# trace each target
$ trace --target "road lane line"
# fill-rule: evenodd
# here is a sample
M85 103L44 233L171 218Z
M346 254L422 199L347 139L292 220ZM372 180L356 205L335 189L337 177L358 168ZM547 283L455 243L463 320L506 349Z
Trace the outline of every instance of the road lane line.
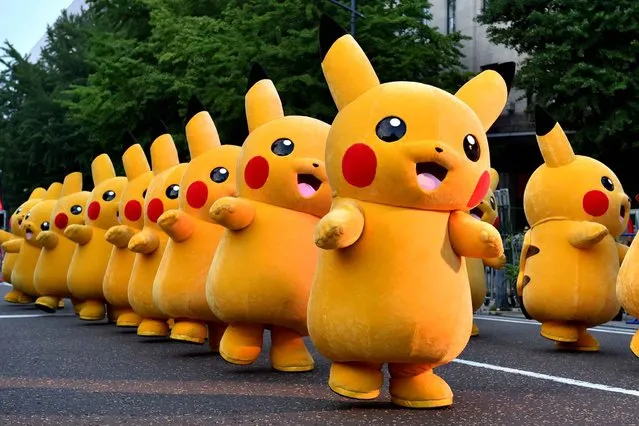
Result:
M63 317L75 316L75 314L59 314L55 313L49 314L44 313L42 314L28 314L6 315L0 315L0 319L9 319L26 318L47 317L58 317L65 316Z
M475 316L474 319L490 321L500 322L529 325L535 325L539 326L541 324L539 322L532 320L504 319L506 318L492 318L484 316ZM587 330L591 331L612 334L617 334L633 336L635 333L635 331L631 329L623 330L620 328L615 328L604 326L598 326Z
M11 287L13 286L11 284L6 282L1 282L3 283L0 283L1 284L4 286Z
M580 380L562 377L511 368L463 359L455 359L453 362L474 367L484 368L486 369L525 376L539 379L552 381L560 383L603 391L617 393L639 397L639 390L628 389L600 384L588 382Z

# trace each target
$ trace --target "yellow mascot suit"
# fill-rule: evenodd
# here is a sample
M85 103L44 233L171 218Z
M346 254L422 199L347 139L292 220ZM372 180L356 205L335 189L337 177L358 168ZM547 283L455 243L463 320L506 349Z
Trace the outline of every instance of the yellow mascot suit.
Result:
M238 198L226 197L217 200L210 209L213 219L226 228L213 261L207 283L207 297L209 305L217 317L229 324L220 343L220 354L228 362L241 365L254 363L261 351L265 327L271 330L270 361L274 369L287 372L308 371L314 369L314 361L302 337L307 335L306 314L308 298L317 260L317 249L313 243L312 236L317 222L330 208L331 192L326 179L324 160L325 143L330 126L322 121L302 116L285 116L281 101L273 83L256 63L251 70L245 104L249 133L240 153L237 178Z
M639 275L638 271L639 263L639 238L635 238L632 242L630 248L624 258L617 278L616 289L616 293L621 304L627 313L639 319ZM631 339L630 348L632 352L635 356L639 357L639 329Z
M180 184L179 209L166 211L157 221L170 238L156 276L153 289L155 304L168 316L176 320L171 332L171 339L202 344L208 336L211 349L217 351L225 325L214 316L206 301L206 278L224 228L212 222L208 212L211 206L218 198L236 195L236 171L240 148L232 145L221 145L218 133L210 115L196 97L192 97L188 106L186 133L191 159Z
M128 297L128 286L136 254L128 249L128 245L132 237L142 229L144 223L143 210L144 198L153 175L143 149L141 145L137 143L132 135L129 136L134 144L127 148L122 158L126 176L128 181L119 204L118 215L119 224L110 228L104 236L113 246L103 282L103 292L108 303L112 306L117 326L124 327L138 327L142 318L132 310Z
M329 387L339 395L359 399L371 399L378 396L383 382L382 365L388 363L392 403L417 408L449 406L454 400L448 384L432 370L459 356L470 338L472 323L471 295L464 257L493 258L504 253L500 235L493 226L473 218L465 211L479 204L490 187L490 159L486 131L501 114L507 98L507 84L499 73L493 70L484 71L465 84L455 95L425 84L401 81L381 84L370 62L353 37L331 19L323 14L320 25L320 48L323 72L339 112L333 122L327 141L326 157L328 178L335 197L330 211L316 227L315 242L321 250L308 308L309 334L318 351L332 361L329 380ZM513 63L500 68L511 80L514 69Z
M49 218L45 218L41 225L35 241L42 249L34 272L34 281L37 292L41 295L36 301L35 306L46 312L55 312L58 308L61 300L71 296L67 283L68 270L75 250L76 244L64 236L64 231L67 226L77 224L82 226L85 222L85 208L90 195L89 191L82 191L83 178L81 173L75 172L66 176L63 182L61 196L54 204ZM44 202L39 204L34 210L39 209ZM51 207L47 206L47 210L51 210ZM29 219L33 221L33 216Z
M46 193L45 188L37 187L31 193L29 199L17 208L10 218L10 225L11 235L7 235L3 234L2 243L2 248L5 252L2 265L2 275L5 282L10 282L13 269L19 253L20 247L24 239L20 226L26 214L30 208L42 199ZM4 300L9 303L24 304L32 303L34 299L14 288L5 295Z
M143 229L132 237L129 242L128 249L136 253L128 288L128 296L129 302L135 313L139 315L142 319L137 329L137 334L141 336L152 336L163 337L169 335L168 317L158 308L153 299L153 283L169 237L162 231L157 222L160 217L165 211L177 208L180 189L179 184L183 176L187 164L179 162L178 153L174 142L165 125L160 122L159 127L156 131L157 136L153 142L150 149L152 168L154 174L145 197ZM184 264L183 268L188 268L190 264Z
M471 291L472 307L473 312L476 312L484 302L487 292L487 287L485 269L486 266L498 269L502 269L506 262L506 258L503 254L500 257L488 259L466 258L466 263L469 279ZM499 183L499 177L498 172L494 169L490 169L491 181L490 188L486 195L479 205L470 210L469 214L475 218L483 221L497 227L498 221L498 215L497 204L494 193ZM479 329L475 322L473 323L471 336L475 336L479 334Z
M36 242L37 233L39 233L41 222L49 221L53 206L60 195L62 188L62 184L58 182L54 182L48 188L46 193L40 201L32 206L26 213L20 226L21 234L24 235L24 239L20 246L20 250L12 272L12 276L11 281L14 288L26 294L32 299L36 299L40 296L35 287L34 278L35 268L42 248ZM39 208L32 220L31 217L38 206L44 203L43 208ZM13 241L8 241L7 245Z
M119 201L126 183L126 177L117 177L111 160L107 154L101 154L94 159L91 166L94 187L87 203L86 224L68 225L64 232L65 236L77 244L72 258L67 277L67 283L73 298L79 301L79 316L80 320L95 321L104 319L106 315L105 301L102 286L104 276L111 252L111 245L105 240L105 234L109 228L117 224L117 210Z
M620 264L628 248L616 242L615 238L625 230L629 219L630 201L617 177L607 166L592 158L576 155L560 125L542 108L537 105L535 113L537 140L544 162L530 177L524 192L524 209L530 228L524 237L517 283L517 292L528 315L542 323L540 332L543 337L555 341L559 349L586 351L599 351L599 342L585 329L613 320L620 308L615 286Z

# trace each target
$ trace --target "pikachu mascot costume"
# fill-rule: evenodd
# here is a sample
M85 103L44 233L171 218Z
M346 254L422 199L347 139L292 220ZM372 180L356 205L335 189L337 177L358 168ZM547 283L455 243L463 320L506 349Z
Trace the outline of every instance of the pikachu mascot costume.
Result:
M159 123L158 135L150 147L152 168L154 174L145 197L143 229L132 237L127 247L136 254L128 287L128 296L129 302L135 313L139 315L142 319L137 329L137 334L141 336L152 336L163 337L169 335L168 317L156 305L153 299L153 285L155 277L168 241L168 236L163 232L158 224L158 220L165 211L177 208L181 181L187 164L179 162L178 153L173 140L166 127L163 123ZM188 263L182 267L190 268Z
M639 275L638 271L639 263L639 238L635 238L632 242L630 248L624 258L617 278L616 287L616 293L619 301L627 313L639 319ZM635 356L639 357L639 329L633 336L630 343L630 349Z
M490 188L489 149L485 132L499 116L507 100L507 85L500 73L488 69L472 79L454 95L432 86L414 82L393 82L381 84L371 64L355 39L324 14L320 24L320 48L323 72L339 111L329 133L326 152L328 178L335 197L330 212L320 220L315 233L315 243L321 250L308 308L309 334L318 351L332 361L328 386L339 395L359 399L372 399L379 395L383 380L382 364L389 363L391 402L401 406L419 408L449 406L454 400L448 384L432 370L449 362L461 353L470 338L472 323L471 295L464 257L497 258L504 252L500 235L493 226L473 218L465 211L478 205ZM513 63L499 68L512 79Z
M53 205L61 193L62 188L62 184L58 182L54 182L48 188L45 194L41 200L33 205L26 213L20 225L21 233L24 237L16 262L13 269L11 281L13 286L33 299L37 299L40 295L36 290L34 280L34 274L37 262L42 248L36 242L37 236L41 229L40 226L46 221L48 226Z
M213 261L207 283L207 300L214 314L229 324L220 343L220 354L228 362L241 365L252 364L261 352L264 329L269 328L271 332L270 360L274 369L287 372L308 371L314 369L314 361L302 338L307 335L306 308L317 260L317 249L313 244L312 236L317 222L330 208L331 192L326 180L324 161L325 144L330 126L322 121L302 116L285 116L278 93L262 68L255 64L251 71L245 102L249 134L243 145L238 165L238 198L222 197L212 205L211 214L215 221L226 228Z
M619 312L620 306L616 294L616 281L619 268L628 247L615 242L615 238L625 230L629 219L630 201L617 177L607 166L592 158L576 155L560 125L543 108L536 106L536 130L538 144L545 162L530 177L524 192L524 210L531 229L524 236L517 287L517 292L528 315L542 323L540 335L556 342L558 348L582 351L599 351L599 343L586 329L612 320Z
M240 147L229 145L221 145L218 133L210 115L196 97L191 97L187 111L186 135L191 159L180 184L182 191L178 197L179 209L166 211L157 222L170 238L156 276L153 289L155 304L168 316L176 320L170 334L172 339L201 344L208 338L210 347L217 352L225 326L213 314L207 303L206 294L206 278L224 228L212 222L208 212L213 202L222 197L236 195L236 170Z
M83 178L81 173L75 172L66 176L63 182L61 196L56 202L50 201L40 203L33 210L30 221L34 221L36 210L42 210L42 217L35 223L42 222L39 226L40 231L34 240L42 249L35 269L34 278L35 287L40 296L35 302L36 307L46 312L55 312L58 308L61 300L71 296L67 283L68 270L77 245L63 235L68 225L83 225L85 221L85 208L91 192L82 191ZM42 208L46 203L46 211ZM49 212L49 217L44 216Z
M505 266L506 258L503 253L500 257L487 259L466 258L466 263L469 279L471 291L472 307L473 312L477 311L483 303L487 292L487 287L485 271L485 266L491 267L497 269L501 269ZM479 205L470 210L469 214L478 220L483 221L497 227L499 218L498 216L497 203L494 194L499 182L499 176L497 170L490 168L491 179L490 188L486 195ZM473 321L471 337L479 334L479 328Z
M128 245L132 237L142 229L144 223L143 210L144 198L153 175L142 146L130 135L131 141L135 142L124 152L122 159L126 176L128 181L121 198L118 211L118 218L119 224L112 227L105 234L106 240L113 246L103 281L103 292L108 303L112 306L117 326L124 327L138 327L142 318L132 310L128 297L128 286L136 254L128 249Z
M12 272L18 256L22 242L24 241L24 235L20 227L23 220L29 209L42 199L46 193L46 189L37 186L32 192L27 200L17 208L10 218L11 237L5 235L2 241L2 248L5 252L2 265L2 273L3 279L7 282L11 281ZM9 303L24 304L32 303L33 299L28 295L14 288L10 292L5 295L4 300Z
M95 321L104 319L106 315L106 309L102 285L112 246L105 240L105 234L109 228L117 224L117 210L119 201L127 181L125 177L117 177L111 160L107 154L101 154L93 160L91 167L94 186L87 204L86 223L82 224L68 225L64 232L65 236L77 244L72 258L67 277L68 286L73 298L80 302L79 315L80 320Z

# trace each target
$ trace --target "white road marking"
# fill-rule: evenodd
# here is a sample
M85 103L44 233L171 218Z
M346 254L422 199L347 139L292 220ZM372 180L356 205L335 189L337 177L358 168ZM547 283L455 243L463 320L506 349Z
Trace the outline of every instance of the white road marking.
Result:
M507 373L516 374L539 379L552 381L565 384L603 391L635 396L639 396L639 390L628 389L583 381L574 379L556 376L511 368L467 360L461 359L455 359L453 362L465 365L493 370Z
M50 314L45 313L41 314L28 314L6 315L0 315L0 319L8 319L27 318L48 317L56 317L65 316L63 317L76 316L73 314L60 314L54 313Z
M6 282L1 282L3 283L0 283L1 284L4 286L11 287L13 286L11 284Z
M512 323L516 324L533 325L539 326L541 324L539 322L532 320L507 319L505 318L493 318L485 316L475 316L474 318L478 320L482 320L498 322ZM629 329L627 331L619 328L615 328L603 326L598 326L587 330L591 331L612 334L617 334L633 336L635 333L633 330Z

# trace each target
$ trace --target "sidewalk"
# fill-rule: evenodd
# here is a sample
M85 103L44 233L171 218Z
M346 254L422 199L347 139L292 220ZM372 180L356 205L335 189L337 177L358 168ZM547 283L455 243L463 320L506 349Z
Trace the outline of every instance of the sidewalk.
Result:
M476 313L476 315L487 316L498 316L502 317L526 320L520 309L514 307L512 311L489 311L487 307L482 306ZM639 330L639 324L627 324L626 321L633 318L625 314L624 313L622 321L609 321L601 326L620 328L634 330Z

